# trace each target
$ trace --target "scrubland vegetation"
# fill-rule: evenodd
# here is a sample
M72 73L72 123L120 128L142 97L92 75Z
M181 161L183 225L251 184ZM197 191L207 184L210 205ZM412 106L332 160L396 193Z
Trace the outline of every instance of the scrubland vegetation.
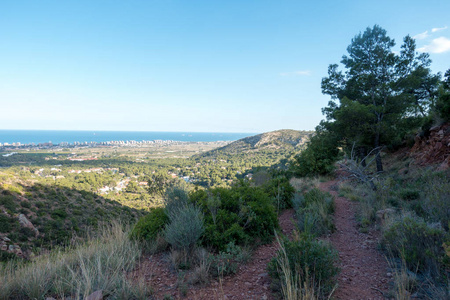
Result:
M274 280L273 284L274 290L280 292L284 299L320 299L330 297L336 286L336 276L339 272L338 265L338 254L329 243L318 239L322 236L333 231L333 217L334 207L332 196L319 190L312 180L305 179L301 180L297 179L293 181L298 190L293 199L298 231L294 232L292 239L285 237L277 239L280 247L275 258L270 262L268 269L270 274Z
M382 231L381 247L394 270L395 278L395 288L393 292L397 298L405 299L409 295L415 295L422 298L442 299L449 295L449 273L450 261L449 250L450 238L449 227L450 197L449 170L443 171L437 171L432 168L421 168L410 164L410 159L393 156L391 159L387 158L387 164L386 172L375 180L376 191L372 190L368 185L356 182L343 183L340 187L340 194L360 203L357 216L362 233L374 225Z
M70 154L18 154L2 159L0 202L0 236L7 246L19 245L26 255L18 255L11 251L1 250L0 299L40 299L48 296L82 298L100 289L109 299L147 299L152 293L144 279L136 280L130 275L142 254L164 253L179 278L178 288L183 296L191 285L208 283L211 279L235 274L241 265L249 261L256 246L277 241L280 248L268 266L275 295L288 299L327 299L333 296L339 272L337 251L324 238L335 230L333 197L317 188L319 176L331 174L338 168L337 176L343 179L338 193L356 203L359 230L363 233L378 229L381 233L380 249L389 261L394 277L389 295L397 299L419 298L444 299L450 295L450 192L447 143L433 162L420 165L409 153L411 146L427 139L449 119L450 70L441 81L441 74L431 74L428 54L418 54L413 38L405 36L400 53L392 52L394 42L380 26L373 26L353 39L342 61L346 71L338 71L338 65L330 65L328 76L322 80L322 92L331 96L330 104L322 110L327 118L317 127L305 150L306 133L277 132L275 141L261 135L206 153L188 158L138 158L122 153L100 155L100 159L78 163L68 160ZM290 207L295 211L296 231L290 236L282 236L277 215ZM25 226L17 218L24 215L33 226ZM448 137L450 130L442 129L441 140ZM117 219L122 220L123 224L106 225ZM118 182L126 182L120 189L116 189ZM100 193L106 186L110 192ZM89 168L102 170L85 172Z
M449 216L450 209L449 136L448 123L450 116L448 108L450 103L450 69L445 73L444 78L431 72L429 54L417 52L414 39L409 36L405 36L399 54L391 50L395 43L380 26L375 25L354 37L341 61L344 70L340 72L338 64L329 65L328 76L322 79L322 92L331 96L330 104L322 110L326 118L316 129L316 133L305 150L295 157L291 167L291 173L302 178L328 174L337 168L343 183L340 188L340 195L358 203L358 218L361 232L366 232L374 228L382 231L381 247L390 263L395 277L391 295L398 299L408 299L412 296L431 299L445 299L450 296ZM304 214L304 229L317 220L327 220L318 216L320 211L326 211L323 207ZM322 222L315 227L320 233L328 222Z
M85 242L59 250L55 250L27 263L12 261L1 266L0 273L0 299L43 299L51 296L63 299L67 297L73 297L83 299L95 292L101 290L103 294L113 299L146 299L152 293L148 286L142 282L136 282L127 277L126 272L132 270L138 261L141 254L141 244L129 239L129 231L121 224L112 222L112 224L101 228L95 236L90 236Z

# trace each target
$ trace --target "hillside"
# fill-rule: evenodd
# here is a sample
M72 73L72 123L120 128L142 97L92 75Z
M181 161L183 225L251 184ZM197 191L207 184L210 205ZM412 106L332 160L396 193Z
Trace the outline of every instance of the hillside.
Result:
M241 139L219 148L206 152L202 154L203 157L212 156L219 154L236 154L252 152L257 152L261 150L284 150L291 151L301 147L309 138L313 131L301 131L286 129L281 130L272 131Z
M22 257L28 257L41 248L47 249L57 245L63 245L73 240L84 236L88 231L112 220L121 220L126 223L135 222L138 217L142 216L145 212L128 207L100 196L94 193L55 185L46 185L31 181L22 179L10 173L0 172L0 262L9 258L17 256Z

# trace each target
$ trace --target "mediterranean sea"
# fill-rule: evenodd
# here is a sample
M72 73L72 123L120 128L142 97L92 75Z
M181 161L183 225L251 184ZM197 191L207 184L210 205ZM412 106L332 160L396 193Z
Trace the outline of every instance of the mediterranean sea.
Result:
M224 133L202 132L171 132L117 131L76 131L54 130L0 130L0 143L14 143L29 144L33 143L37 144L50 142L54 144L58 144L64 142L71 144L75 142L97 142L120 141L138 141L167 140L191 142L233 141L257 134L255 133Z

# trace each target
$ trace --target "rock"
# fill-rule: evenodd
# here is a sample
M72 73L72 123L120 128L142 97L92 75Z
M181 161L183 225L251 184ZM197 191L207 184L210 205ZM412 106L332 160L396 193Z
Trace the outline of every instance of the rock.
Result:
M8 242L12 241L8 238L6 237L1 238L4 240L2 241Z
M34 227L32 223L28 220L24 214L19 214L18 219L19 219L19 223L24 227L26 227L32 229L37 234L39 234L38 230Z
M101 290L97 290L99 291L96 291L85 298L85 300L102 300L103 298L103 291Z

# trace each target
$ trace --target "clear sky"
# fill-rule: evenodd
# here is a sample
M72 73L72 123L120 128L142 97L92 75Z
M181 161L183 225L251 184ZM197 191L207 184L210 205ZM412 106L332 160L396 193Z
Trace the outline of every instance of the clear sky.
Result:
M329 64L339 62L351 40L356 34L375 24L382 26L400 47L404 35L416 36L418 46L431 54L433 72L443 72L450 67L450 0L406 1L337 1L229 0L224 1L168 0L126 1L122 0L30 1L1 0L0 5L0 129L129 130L156 131L262 132L285 128L310 130L322 120L321 109L328 103L328 97L321 94L320 84Z

